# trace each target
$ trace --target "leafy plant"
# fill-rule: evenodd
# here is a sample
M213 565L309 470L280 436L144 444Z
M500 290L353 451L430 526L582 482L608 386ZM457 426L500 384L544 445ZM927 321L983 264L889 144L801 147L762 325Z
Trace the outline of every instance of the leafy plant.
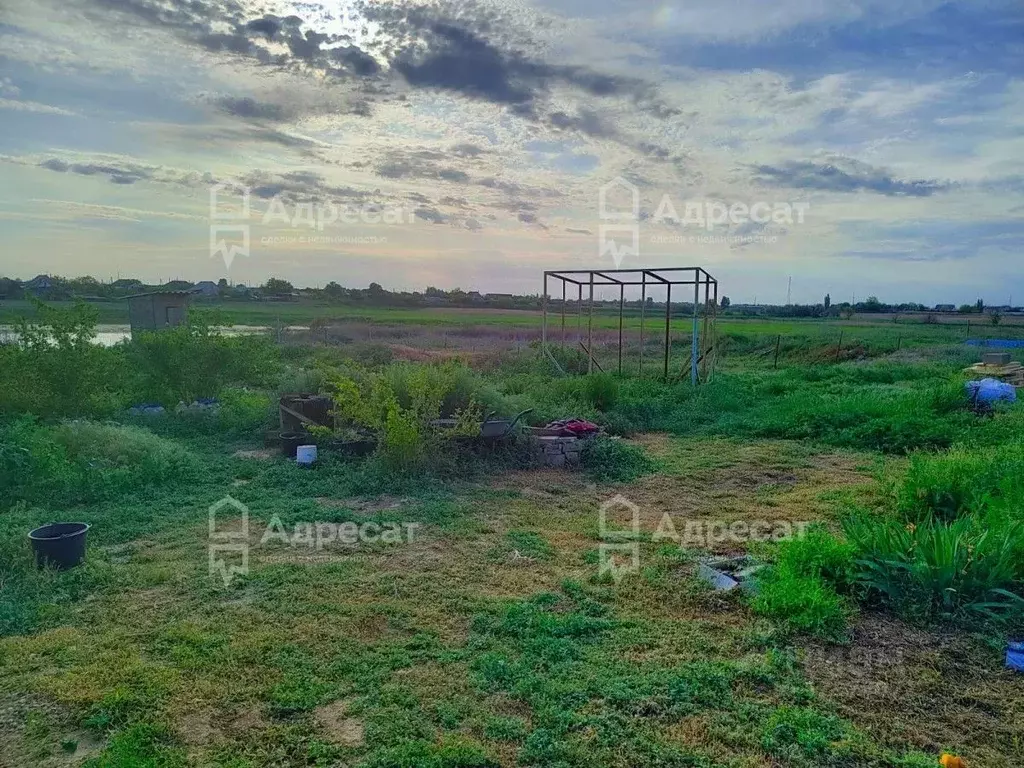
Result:
M655 468L655 462L639 447L621 440L602 437L596 437L586 441L581 452L581 464L588 474L596 480L611 482L630 482L644 475L651 473Z
M906 613L921 617L962 618L969 616L991 619L1018 616L1024 609L1024 600L1017 593L1024 570L1018 556L1024 544L1024 530L1018 522L994 530L974 517L965 517L948 522L933 518L906 524L894 518L863 517L848 518L844 527L857 552L856 559L859 569L855 577L857 583L879 598Z

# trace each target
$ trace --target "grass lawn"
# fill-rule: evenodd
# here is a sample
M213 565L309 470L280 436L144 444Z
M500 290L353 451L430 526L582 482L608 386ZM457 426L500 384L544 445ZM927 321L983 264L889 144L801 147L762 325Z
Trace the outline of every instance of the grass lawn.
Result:
M232 421L195 421L171 413L148 422L119 415L103 423L11 420L0 442L0 478L12 500L0 527L0 765L115 767L359 766L365 768L532 766L766 768L770 766L934 766L946 750L984 768L1011 768L1024 762L1024 682L1002 667L1003 636L993 628L911 618L890 606L841 594L836 632L807 632L757 608L742 591L714 592L697 576L697 557L748 552L772 560L777 544L710 535L736 523L820 527L821 536L842 535L845 513L889 515L904 476L949 484L952 465L927 464L907 452L924 447L937 462L970 450L976 476L990 454L1015 444L1021 423L1016 410L981 419L958 406L964 351L928 348L921 337L921 360L896 357L770 369L756 354L725 358L721 377L702 391L650 381L552 378L540 361L516 357L474 383L476 395L512 412L530 404L539 420L571 409L631 435L614 443L608 465L586 463L586 471L526 468L492 461L442 472L394 469L326 454L314 468L301 468L261 445L266 406L222 395ZM67 573L35 572L21 539L29 528L53 519L82 519L92 524L88 562ZM607 503L636 513L638 553L637 567L619 579L607 574L599 509ZM209 508L229 496L240 504L222 506L215 525L247 545L247 571L226 583L210 566ZM404 531L403 536L351 543L320 540L305 521ZM752 322L757 334L827 328L826 324ZM345 349L285 349L289 368ZM382 368L393 383L422 369L411 363ZM106 365L120 364L117 350L100 350ZM862 326L885 343L890 327Z

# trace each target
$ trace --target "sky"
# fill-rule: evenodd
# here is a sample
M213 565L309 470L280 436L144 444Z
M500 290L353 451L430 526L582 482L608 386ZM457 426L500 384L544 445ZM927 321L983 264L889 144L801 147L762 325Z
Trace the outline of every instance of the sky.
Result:
M395 290L456 287L487 292L539 293L543 270L703 266L733 302L784 303L790 278L794 302L843 301L874 295L887 302L1024 304L1024 4L1017 0L593 0L353 1L205 0L0 0L0 274L25 279L40 273L163 281L176 278L257 284L274 275L302 286L381 284Z

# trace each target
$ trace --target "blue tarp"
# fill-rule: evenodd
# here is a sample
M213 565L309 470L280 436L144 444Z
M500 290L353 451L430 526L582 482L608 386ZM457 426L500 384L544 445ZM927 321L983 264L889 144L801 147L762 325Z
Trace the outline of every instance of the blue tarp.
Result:
M1013 385L989 378L978 381L967 381L964 389L974 402L988 404L998 401L1016 402L1016 389Z
M970 346L1009 348L1024 348L1024 340L988 339L969 339L964 342Z

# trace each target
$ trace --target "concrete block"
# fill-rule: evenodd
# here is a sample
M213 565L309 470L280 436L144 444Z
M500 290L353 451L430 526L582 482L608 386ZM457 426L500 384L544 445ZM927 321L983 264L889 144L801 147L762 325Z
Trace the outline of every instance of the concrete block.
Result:
M987 365L1008 365L1011 361L1011 355L1007 352L985 352L982 357L982 362Z

